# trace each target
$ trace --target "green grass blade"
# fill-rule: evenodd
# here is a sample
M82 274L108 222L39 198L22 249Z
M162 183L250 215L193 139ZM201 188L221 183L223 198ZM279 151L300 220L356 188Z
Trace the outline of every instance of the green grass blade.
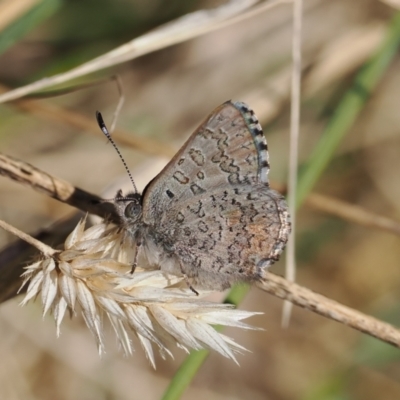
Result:
M179 399L187 387L193 379L201 366L209 355L209 350L201 350L199 351L193 351L188 355L175 374L163 396L161 400L172 400Z
M382 46L378 52L361 70L358 74L352 86L345 94L328 124L321 138L315 147L306 165L300 171L296 198L297 206L301 205L314 186L332 158L338 146L343 138L355 121L370 95L385 72L390 62L397 51L400 41L400 13L397 13L391 22L386 38Z
M0 55L15 43L23 37L30 31L38 25L47 19L61 6L62 2L61 0L42 0L40 3L32 8L22 16L4 29L0 35Z
M355 120L365 103L368 97L386 70L397 50L400 43L400 12L392 20L385 40L379 51L362 69L356 77L353 85L342 99L307 164L299 176L296 198L298 207L301 205L332 158L340 142ZM179 399L209 354L206 350L191 352L182 364L172 379L161 400L175 400ZM226 302L238 305L249 290L247 286L242 285L232 288L227 297Z

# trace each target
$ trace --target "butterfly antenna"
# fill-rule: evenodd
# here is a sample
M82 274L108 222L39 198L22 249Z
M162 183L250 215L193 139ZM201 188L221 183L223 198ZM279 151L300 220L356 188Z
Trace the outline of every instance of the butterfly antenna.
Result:
M100 112L96 110L96 117L98 124L104 135L105 135L116 151L124 166L128 174L130 180L133 186L135 193L138 193L136 186L131 173L122 155L114 141L111 136L105 124L102 116Z

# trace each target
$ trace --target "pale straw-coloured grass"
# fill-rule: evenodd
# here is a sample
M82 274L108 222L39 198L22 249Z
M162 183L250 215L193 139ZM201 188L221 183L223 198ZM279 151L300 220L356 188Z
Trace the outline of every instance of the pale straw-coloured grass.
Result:
M24 305L33 298L39 297L43 307L43 316L49 312L53 314L59 336L61 323L67 311L74 315L80 311L86 323L96 340L100 354L104 352L103 328L106 318L110 321L123 351L129 355L133 353L132 335L137 337L151 364L155 366L153 346L157 347L162 357L173 356L171 349L176 346L188 352L191 349L211 349L236 362L235 353L246 350L230 338L220 333L210 325L216 324L250 329L255 329L241 321L257 313L238 310L229 305L213 303L202 299L206 292L201 292L199 298L188 288L182 276L173 276L152 267L138 267L132 275L129 261L136 248L125 231L106 223L100 223L85 230L85 220L81 220L65 241L63 249L26 267L23 285L28 284L27 291L21 304Z

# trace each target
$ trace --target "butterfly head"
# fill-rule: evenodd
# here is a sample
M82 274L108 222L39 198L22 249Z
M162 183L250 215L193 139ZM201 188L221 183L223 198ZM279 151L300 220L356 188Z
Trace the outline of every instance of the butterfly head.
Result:
M122 222L126 224L134 224L138 222L142 216L142 198L141 194L137 193L128 193L125 197L120 189L116 195L114 199L114 205L119 216Z

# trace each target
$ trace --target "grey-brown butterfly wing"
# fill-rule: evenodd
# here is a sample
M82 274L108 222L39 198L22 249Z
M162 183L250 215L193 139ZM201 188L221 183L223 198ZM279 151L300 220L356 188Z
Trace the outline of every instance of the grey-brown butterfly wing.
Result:
M198 128L164 169L148 186L143 193L143 222L149 227L148 234L175 259L187 276L193 279L194 284L205 288L222 289L237 281L258 279L262 267L276 260L283 249L290 231L290 224L285 201L280 195L269 188L268 181L269 164L266 139L254 113L243 103L227 102L216 109Z
M165 237L172 238L174 253L181 263L183 272L190 278L194 287L217 290L229 288L234 282L258 280L262 275L262 269L275 262L285 247L290 231L290 223L285 200L281 195L262 184L236 185L216 188L195 199L177 202L160 219L158 229L164 232Z
M174 157L147 187L143 193L143 221L151 225L169 208L171 203L181 199L185 201L203 194L209 190L226 185L263 183L268 186L268 176L269 166L267 144L260 125L252 110L244 103L228 101L214 110L191 136Z

